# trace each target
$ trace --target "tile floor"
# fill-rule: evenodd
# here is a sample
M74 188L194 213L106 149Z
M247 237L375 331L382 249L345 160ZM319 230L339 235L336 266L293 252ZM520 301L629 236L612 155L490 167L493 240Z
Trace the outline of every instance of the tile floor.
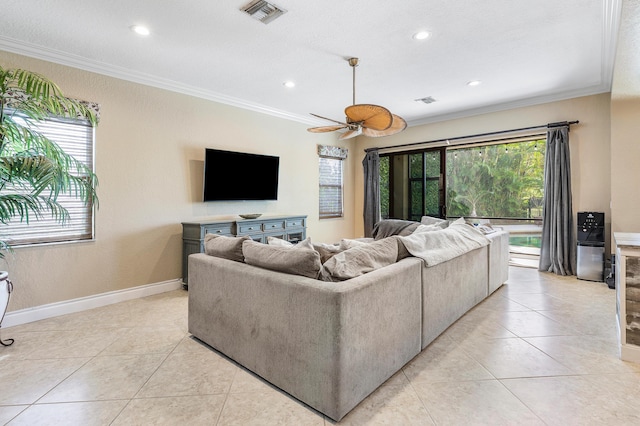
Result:
M453 325L444 334L346 416L339 425L502 425L611 425L640 424L640 365L619 361L616 348L615 295L606 285L540 273L533 269L511 268L509 282ZM190 337L187 331L187 292L176 291L1 330L3 339L15 338L15 345L0 349L0 424L25 425L328 425L335 423L302 404Z

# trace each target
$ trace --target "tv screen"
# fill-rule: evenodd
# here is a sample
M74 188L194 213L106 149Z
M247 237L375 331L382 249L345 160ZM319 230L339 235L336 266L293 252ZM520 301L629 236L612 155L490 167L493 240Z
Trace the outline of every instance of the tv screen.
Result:
M213 149L206 149L204 175L204 201L262 200L276 200L278 189L279 165L279 157Z

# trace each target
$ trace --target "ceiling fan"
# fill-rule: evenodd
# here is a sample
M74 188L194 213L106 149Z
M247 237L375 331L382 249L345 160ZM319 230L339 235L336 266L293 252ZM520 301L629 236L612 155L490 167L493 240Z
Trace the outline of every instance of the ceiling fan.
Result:
M405 120L381 106L370 104L355 104L355 67L358 66L358 58L351 58L347 60L353 71L353 105L349 106L345 108L346 122L339 121L324 117L311 113L313 116L333 122L338 124L328 126L314 127L307 129L310 132L318 133L329 132L344 129L348 129L338 138L342 140L355 137L361 135L372 137L379 137L386 136L398 133L404 130L407 126Z

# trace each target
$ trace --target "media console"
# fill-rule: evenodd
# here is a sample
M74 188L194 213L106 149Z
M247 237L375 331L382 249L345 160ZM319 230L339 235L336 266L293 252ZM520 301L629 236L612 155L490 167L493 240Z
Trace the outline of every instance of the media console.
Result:
M204 253L204 236L209 233L226 236L243 236L247 235L256 241L266 243L269 236L275 237L295 243L306 238L306 224L307 216L262 216L255 219L229 220L217 220L213 219L182 223L183 233L182 277L185 288L188 284L188 255L195 253Z

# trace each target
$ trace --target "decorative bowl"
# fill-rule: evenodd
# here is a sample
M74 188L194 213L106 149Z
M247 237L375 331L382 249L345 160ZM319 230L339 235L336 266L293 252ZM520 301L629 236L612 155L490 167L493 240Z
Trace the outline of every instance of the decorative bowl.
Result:
M240 217L244 219L255 219L261 216L263 214L258 213L255 213L251 214L239 214Z

